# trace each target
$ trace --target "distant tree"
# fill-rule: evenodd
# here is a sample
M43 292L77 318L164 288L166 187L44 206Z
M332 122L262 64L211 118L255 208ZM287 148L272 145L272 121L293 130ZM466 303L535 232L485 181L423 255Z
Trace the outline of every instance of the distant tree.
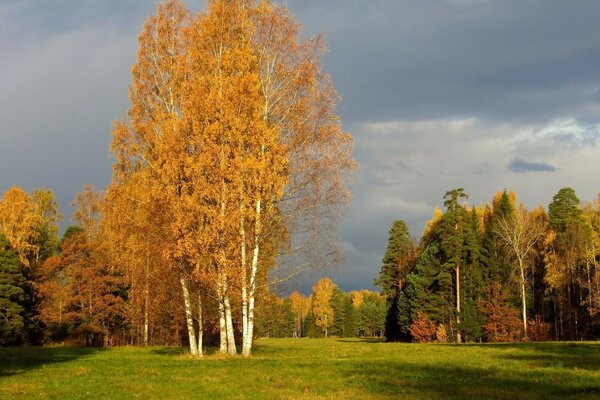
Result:
M440 260L440 251L437 243L433 242L427 246L418 261L415 270L409 276L407 280L407 286L405 290L406 300L406 305L401 308L403 315L408 315L409 317L404 328L409 335L409 327L416 318L419 311L423 312L437 324L446 324L451 326L454 314L453 310L452 281L452 272L442 268Z
M382 289L382 293L385 297L387 302L387 312L385 330L385 335L388 341L397 341L401 339L402 335L400 327L398 303L400 294L406 283L406 278L410 272L414 269L416 259L417 251L415 244L409 234L408 227L404 221L395 221L390 229L387 249L383 259L381 270L377 279L375 279L374 284Z
M456 313L456 323L457 329L456 338L457 342L461 343L461 335L459 329L460 325L461 307L462 303L461 298L461 270L464 266L463 254L465 245L465 227L467 223L467 211L458 203L462 199L468 199L468 195L465 193L463 187L446 192L444 196L444 205L446 208L446 212L443 216L439 226L439 230L440 248L443 254L443 269L454 270L454 289Z
M310 297L306 297L296 291L295 291L290 294L289 298L291 302L291 306L295 317L295 336L300 338L303 334L304 321L310 311L311 301Z
M487 341L494 342L510 342L519 340L523 335L522 331L523 325L519 318L519 314L517 310L509 305L507 299L508 295L506 290L498 283L493 283L488 288L485 300L480 301L479 306L485 315L487 321L483 328L483 334Z
M529 213L522 205L519 209L499 220L496 226L496 232L499 238L500 242L514 261L519 277L522 313L523 333L526 338L527 332L527 298L526 291L529 272L531 269L531 257L533 256L536 243L541 240L546 231L546 224L543 218L537 218L535 214Z
M385 297L378 293L365 290L362 293L362 300L357 310L358 312L358 318L357 331L360 336L377 337L383 336L385 329L386 310L387 310Z
M423 343L427 343L432 342L436 340L437 334L437 327L435 323L430 319L428 315L420 311L419 311L410 327L410 333L412 337L414 342Z
M498 221L512 214L516 208L516 193L505 190L495 194L491 208L488 206L484 213L484 230L481 251L481 267L484 280L488 283L505 282L510 279L512 269L509 265L504 252L504 248L500 246L496 231L496 226Z
M7 190L0 200L0 233L2 233L13 249L19 255L24 266L29 267L32 260L36 258L40 250L38 244L40 233L40 229L44 221L41 215L36 212L35 205L30 195L19 187L14 186Z
M27 282L22 272L22 266L18 254L12 250L7 240L0 233L0 345L17 344L24 342L25 338L25 305L27 297Z
M113 345L113 335L124 326L127 292L122 270L110 262L106 240L101 234L101 213L103 197L90 186L86 186L85 191L76 195L74 217L81 229L74 227L66 231L66 236L61 242L59 253L45 261L40 269L39 289L42 299L40 308L42 320L47 324L70 324L73 332L86 340L86 345Z
M336 286L330 278L323 278L316 282L313 288L312 303L312 317L313 315L315 325L322 331L325 337L328 337L329 329L333 326L334 320L334 310L332 306L331 301Z
M552 231L547 239L546 263L547 267L546 280L554 294L558 309L559 334L561 338L581 339L582 333L580 326L581 315L585 313L581 300L583 296L583 287L586 277L582 272L581 264L585 263L586 253L593 239L592 229L584 217L580 202L573 189L569 188L562 188L554 197L549 206L549 224ZM563 320L567 323L566 334L563 328Z
M343 337L355 337L357 333L356 324L356 320L357 312L352 302L352 297L351 293L349 293L344 295L345 320L344 321Z
M334 336L343 337L344 333L345 322L347 317L346 315L345 298L344 293L340 289L336 287L333 291L331 299L331 305L333 312L333 322L330 329L330 334Z

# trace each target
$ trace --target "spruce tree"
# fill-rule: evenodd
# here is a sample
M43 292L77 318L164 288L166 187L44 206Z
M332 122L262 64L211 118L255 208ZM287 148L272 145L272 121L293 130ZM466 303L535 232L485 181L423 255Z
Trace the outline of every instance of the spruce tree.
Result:
M333 292L331 300L331 304L333 309L333 316L334 320L333 324L330 329L331 335L340 337L344 336L344 329L346 316L345 299L344 293L340 289L336 287Z
M352 302L352 297L350 293L344 295L344 299L345 317L344 324L343 337L356 337L355 308Z
M4 237L0 235L0 345L15 344L21 343L25 340L26 316L26 310L24 306L28 300L27 295L27 281L22 272L22 266L19 257L10 247Z
M388 245L384 256L380 273L374 284L382 289L382 295L386 298L387 312L385 320L385 336L388 341L397 341L403 338L402 332L400 326L398 304L400 294L406 282L406 277L414 268L416 256L416 247L410 236L408 228L403 220L394 221L389 233Z

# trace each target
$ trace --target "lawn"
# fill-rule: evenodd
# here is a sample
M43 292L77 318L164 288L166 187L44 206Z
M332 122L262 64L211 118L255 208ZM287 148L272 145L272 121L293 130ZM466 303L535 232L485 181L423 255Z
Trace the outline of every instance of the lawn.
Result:
M250 359L222 357L214 353L201 360L193 360L184 355L182 349L161 347L100 349L82 348L0 348L0 399L15 398L112 398L134 398L151 399L176 398L213 399L218 398L281 399L485 399L600 399L600 343L489 344L477 345L446 345L390 344L370 340L338 339L263 339L256 342L255 355Z

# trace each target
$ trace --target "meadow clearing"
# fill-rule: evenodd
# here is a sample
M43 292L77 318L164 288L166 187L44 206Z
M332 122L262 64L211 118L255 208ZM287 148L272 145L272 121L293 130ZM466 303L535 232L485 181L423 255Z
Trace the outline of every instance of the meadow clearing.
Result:
M0 398L77 398L154 399L183 398L209 399L220 398L261 399L454 399L596 399L600 398L600 343L578 342L506 344L467 344L463 345L386 343L368 339L259 339L252 358L226 357L214 352L201 360L190 359L180 347L126 347L106 349L96 348L36 347L0 348Z

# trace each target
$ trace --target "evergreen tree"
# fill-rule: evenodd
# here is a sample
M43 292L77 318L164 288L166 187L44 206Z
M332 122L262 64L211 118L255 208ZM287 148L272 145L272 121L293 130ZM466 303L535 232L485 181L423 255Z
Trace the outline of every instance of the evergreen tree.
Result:
M396 341L401 340L402 334L400 326L398 304L400 294L406 283L406 277L413 270L416 257L416 247L409 234L408 227L404 221L399 220L394 222L389 232L388 246L384 257L380 273L374 284L382 289L382 294L386 297L387 313L385 320L385 335L388 341Z
M345 315L343 337L355 337L357 333L356 330L355 316L356 312L355 313L355 308L352 302L352 298L350 293L344 295L344 309Z
M405 335L409 333L410 324L416 319L417 312L421 311L428 315L436 324L442 324L451 325L454 314L453 297L452 273L446 269L443 269L440 260L440 252L438 243L434 242L427 246L418 261L415 270L407 277L407 285L405 290L406 304L400 297L401 311L407 310L410 319L407 323L402 325L402 331Z
M24 342L26 333L26 310L24 306L27 301L27 281L22 272L22 266L18 254L13 251L4 237L0 235L0 345L17 344Z
M491 218L486 225L482 247L482 264L484 276L487 282L493 283L502 282L506 282L510 276L510 269L505 256L502 250L498 244L495 232L495 227L498 221L507 217L511 214L516 211L514 202L510 197L514 198L514 193L510 193L505 189L498 198L493 202L493 206Z
M331 335L340 337L344 336L344 330L346 315L345 298L344 294L340 289L336 287L333 291L331 299L331 305L333 309L333 316L334 320L330 330Z
M553 262L549 262L546 278L552 287L559 315L563 315L559 319L563 338L576 339L581 339L582 330L580 324L582 316L587 314L581 300L584 296L584 289L580 283L585 280L578 266L585 257L586 248L591 238L591 228L584 218L579 200L572 188L562 188L554 197L549 206L549 223L555 235L553 250L554 255ZM563 327L563 322L566 323L566 333Z

